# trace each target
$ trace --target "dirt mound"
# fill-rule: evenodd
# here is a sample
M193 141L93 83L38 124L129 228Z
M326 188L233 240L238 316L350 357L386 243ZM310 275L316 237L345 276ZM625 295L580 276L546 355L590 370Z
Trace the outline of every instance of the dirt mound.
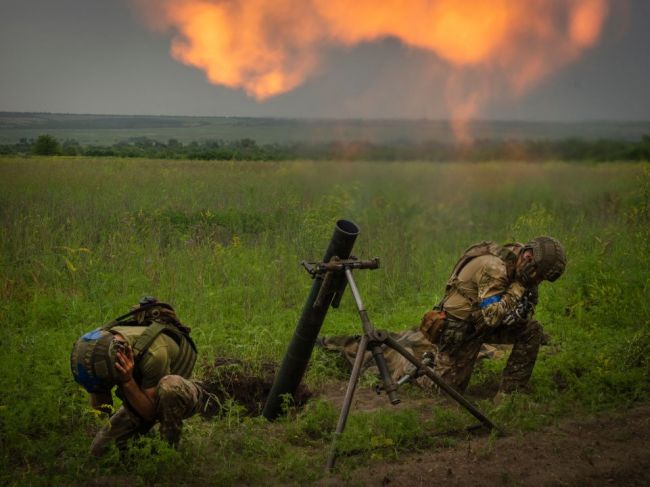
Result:
M204 370L201 382L205 389L217 397L219 404L213 403L204 414L209 417L221 413L224 404L230 399L244 407L246 414L253 416L260 415L267 397L271 389L277 369L277 364L269 362L264 362L258 365L254 365L239 359L225 358L218 358ZM293 406L301 408L312 395L311 391L302 383L295 394Z

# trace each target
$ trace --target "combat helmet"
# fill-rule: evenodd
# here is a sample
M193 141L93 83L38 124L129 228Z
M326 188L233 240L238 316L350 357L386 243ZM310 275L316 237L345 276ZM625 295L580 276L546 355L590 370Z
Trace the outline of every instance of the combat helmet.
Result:
M108 390L119 381L115 367L117 351L124 345L115 339L115 335L105 329L97 328L79 338L74 344L71 355L71 370L75 380L91 394Z
M535 265L542 279L552 282L556 281L564 272L566 265L566 256L563 247L557 239L549 236L539 236L528 242L524 246L522 251L528 250L532 250Z

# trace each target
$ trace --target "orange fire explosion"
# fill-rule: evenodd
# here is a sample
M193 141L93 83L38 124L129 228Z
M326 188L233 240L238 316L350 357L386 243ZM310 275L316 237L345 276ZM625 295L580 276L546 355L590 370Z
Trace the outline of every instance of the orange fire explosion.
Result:
M474 116L498 87L520 95L553 71L577 58L583 51L597 42L609 9L609 0L358 0L351 2L344 0L135 0L142 8L146 16L160 28L175 31L171 49L172 56L181 62L202 69L212 83L243 89L249 95L260 100L292 90L318 69L320 53L325 46L352 46L391 37L410 47L431 52L450 67L445 96L452 116L461 120Z

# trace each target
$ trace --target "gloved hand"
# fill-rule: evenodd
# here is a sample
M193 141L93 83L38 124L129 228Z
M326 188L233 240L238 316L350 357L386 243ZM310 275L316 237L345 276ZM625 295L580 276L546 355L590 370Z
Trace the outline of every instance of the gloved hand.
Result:
M506 293L511 296L515 299L520 299L526 294L527 288L522 284L518 281L513 281L509 286Z
M511 312L510 312L503 318L502 323L507 326L511 326L525 323L531 319L534 312L534 301L535 297L530 290L525 290L523 294Z
M535 285L535 287L527 289L521 301L525 303L527 310L527 321L531 319L535 311L535 308L538 302L538 289Z

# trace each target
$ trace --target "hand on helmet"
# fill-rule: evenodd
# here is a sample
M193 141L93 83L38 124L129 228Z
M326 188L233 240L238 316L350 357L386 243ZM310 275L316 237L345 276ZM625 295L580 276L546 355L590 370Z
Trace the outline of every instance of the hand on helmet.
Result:
M118 381L122 384L129 383L133 378L134 362L133 349L127 344L124 348L124 350L119 350L116 355L117 359L115 365L118 376Z

